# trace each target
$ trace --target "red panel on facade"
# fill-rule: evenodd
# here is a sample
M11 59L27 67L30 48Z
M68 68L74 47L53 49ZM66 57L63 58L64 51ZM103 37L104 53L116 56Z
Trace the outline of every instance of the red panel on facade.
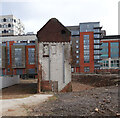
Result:
M9 41L9 57L8 56L6 52L6 57L9 58L10 61L10 63L11 64L7 65L6 70L6 74L9 75L13 75L12 62L12 53L11 46L14 45L12 44L16 42L14 41ZM6 42L6 46L7 46L6 51L7 53L8 48L7 50L8 46L8 42Z
M27 45L26 48L26 69L30 69L35 68L35 64L29 64L28 55L28 48L35 48L35 45ZM35 50L35 54L36 56L36 52ZM35 59L36 61L36 57L35 55ZM36 62L35 61L35 63L36 63Z
M119 58L120 56L120 41L118 40L105 40L100 42L104 43L108 43L108 56L110 59L111 55L111 48L110 44L113 42L119 42Z
M84 71L84 67L89 67L90 69L89 73L93 73L94 71L94 32L80 32L80 72L82 73L86 73ZM84 63L84 35L89 35L89 57L90 55L89 63Z

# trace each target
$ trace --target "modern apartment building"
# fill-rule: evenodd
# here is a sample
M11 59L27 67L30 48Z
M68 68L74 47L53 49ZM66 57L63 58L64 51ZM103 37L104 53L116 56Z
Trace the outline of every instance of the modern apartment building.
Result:
M0 75L21 75L23 77L27 77L31 76L35 77L36 74L37 76L37 65L36 61L37 63L36 49L36 45L35 38L36 40L36 35L28 35L24 36L25 35L21 36L12 36L2 37L4 41L2 43L2 74Z
M72 52L73 57L72 66L72 72L87 73L95 73L93 72L97 69L100 69L100 65L101 55L100 51L101 49L101 43L100 41L103 34L104 36L105 32L105 30L102 34L102 27L100 26L100 22L87 22L85 23L80 23L79 26L69 26L67 27L71 32Z
M101 46L102 49L101 52L102 56L101 54L102 59L101 64L101 69L120 69L120 35L113 35L109 36L104 36L101 41L102 45Z
M1 16L0 17L0 36L4 36L19 35L23 35L24 33L24 28L25 30L24 26L20 20L21 19L17 19L15 16L11 15L3 15Z

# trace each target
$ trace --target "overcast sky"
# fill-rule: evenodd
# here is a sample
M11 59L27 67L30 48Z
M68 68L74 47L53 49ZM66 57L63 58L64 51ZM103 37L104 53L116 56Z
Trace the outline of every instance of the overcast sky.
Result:
M36 33L50 18L54 17L56 18L65 26L79 25L79 23L86 22L100 22L100 25L103 26L103 29L106 30L107 35L117 35L118 33L118 3L120 0L3 0L0 2L2 7L2 12L0 12L0 15L5 15L12 14L21 20L25 26L25 32L32 32Z

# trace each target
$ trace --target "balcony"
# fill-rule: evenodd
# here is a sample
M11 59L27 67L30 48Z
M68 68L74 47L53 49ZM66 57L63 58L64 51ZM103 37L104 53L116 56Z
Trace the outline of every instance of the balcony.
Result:
M102 27L95 27L92 29L102 29Z
M96 59L94 57L94 60L98 61L102 60L102 58Z
M100 48L94 48L94 50L102 50L101 46Z
M95 34L102 34L102 32L100 31L96 32L93 33Z
M102 45L102 43L100 42L94 42L94 45Z
M94 40L101 40L101 37L99 38L94 37Z
M94 55L103 55L100 53L94 53Z

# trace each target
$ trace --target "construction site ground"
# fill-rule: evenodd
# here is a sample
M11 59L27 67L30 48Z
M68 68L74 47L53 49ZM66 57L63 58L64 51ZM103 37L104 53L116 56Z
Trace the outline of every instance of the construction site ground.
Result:
M101 80L90 80L88 77L88 80L81 79L74 77L72 83L73 92L63 93L53 93L55 94L51 97L48 97L48 101L47 98L45 101L41 102L38 101L38 99L34 98L35 99L37 104L25 104L15 109L13 105L12 109L8 109L3 115L12 116L114 116L119 115L118 102L120 100L118 96L119 87L118 84L118 77L115 77L115 78L111 80L107 79L107 80L102 78ZM19 98L23 99L23 97L25 97L32 96L36 94L36 88L34 88L38 85L33 86L29 86L30 81L35 84L37 80L26 80L22 80L22 83L24 86L14 85L14 86L3 89L3 99ZM44 94L48 94L52 95L52 93L48 93L50 92ZM11 95L9 91L9 89L11 91ZM27 85L25 88L25 83ZM25 92L23 89L23 88L26 90ZM20 109L23 108L25 109Z

